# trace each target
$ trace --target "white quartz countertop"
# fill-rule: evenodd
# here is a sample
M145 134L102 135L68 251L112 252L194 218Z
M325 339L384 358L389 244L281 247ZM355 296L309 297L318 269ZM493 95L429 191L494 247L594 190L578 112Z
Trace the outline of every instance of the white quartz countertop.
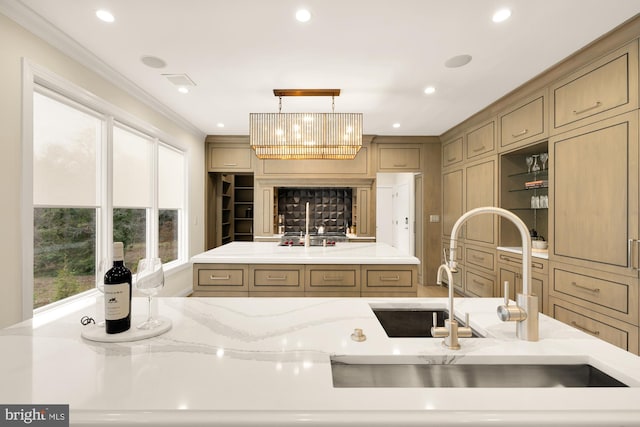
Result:
M101 312L101 301L49 322L27 321L0 331L1 404L69 404L72 426L131 426L143 424L156 426L335 425L348 426L457 425L640 425L640 358L541 315L539 342L526 342L515 339L515 325L500 322L494 312L501 299L456 299L456 316L469 312L473 328L488 338L461 339L462 349L455 351L443 347L439 338L388 338L372 312L371 305L391 307L445 308L447 299L271 298L159 298L158 311L173 321L173 329L160 336L130 343L98 343L82 339L80 317ZM483 388L333 388L330 361L332 355L407 357L430 363L500 362L560 363L587 362L631 386L627 388L523 388L517 389ZM134 298L134 323L144 318L147 300ZM368 339L362 343L349 339L354 328L362 328Z
M419 264L419 259L411 255L407 255L388 244L376 242L360 242L356 243L338 242L333 246L324 247L320 246L279 246L277 242L231 242L190 258L193 263L230 263L253 264L415 264Z
M522 255L522 247L506 247L498 246L496 250ZM532 257L544 259L548 259L548 250L543 250L533 249L532 247L531 253Z

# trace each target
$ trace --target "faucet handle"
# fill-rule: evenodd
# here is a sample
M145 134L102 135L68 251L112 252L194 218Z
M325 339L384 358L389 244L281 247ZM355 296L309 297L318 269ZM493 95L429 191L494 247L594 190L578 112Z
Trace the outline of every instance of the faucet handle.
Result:
M509 304L509 282L504 280L504 305L498 306L497 311L498 317L503 321L521 321L527 319L527 314L518 304L511 306Z
M509 282L505 280L504 283L504 305L507 306L509 305Z
M437 313L434 311L432 314L432 323L433 327L437 327Z
M465 315L465 322L464 326L462 326L458 327L458 337L463 338L468 338L473 336L473 332L470 326L470 316L468 312L466 312Z

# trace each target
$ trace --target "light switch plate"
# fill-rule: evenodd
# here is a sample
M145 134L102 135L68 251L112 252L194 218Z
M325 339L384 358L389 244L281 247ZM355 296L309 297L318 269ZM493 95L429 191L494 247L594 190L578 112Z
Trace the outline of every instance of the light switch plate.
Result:
M438 223L440 220L440 216L438 215L430 215L429 217L429 221L432 223Z

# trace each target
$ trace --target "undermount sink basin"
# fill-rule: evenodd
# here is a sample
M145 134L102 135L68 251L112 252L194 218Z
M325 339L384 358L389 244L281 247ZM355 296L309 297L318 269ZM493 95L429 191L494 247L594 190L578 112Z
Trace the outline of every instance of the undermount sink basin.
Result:
M362 357L358 357L358 363L348 363L348 358L338 356L331 359L333 386L337 388L361 388L384 387L413 388L417 387L428 388L539 388L564 387L628 387L626 385L589 364L440 364L418 363L362 363Z
M409 309L387 308L372 308L373 311L386 333L388 337L393 338L403 337L408 338L432 337L431 332L431 328L433 326L433 313L436 313L438 326L444 326L444 320L449 318L448 311L440 309ZM474 331L473 331L473 338L482 337Z

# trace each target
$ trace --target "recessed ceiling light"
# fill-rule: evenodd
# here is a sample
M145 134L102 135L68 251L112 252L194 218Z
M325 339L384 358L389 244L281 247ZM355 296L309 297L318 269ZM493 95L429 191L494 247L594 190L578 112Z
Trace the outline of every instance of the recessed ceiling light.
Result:
M179 87L178 90L180 93L185 94L189 93L189 89L186 87Z
M154 56L147 55L141 57L141 62L145 65L152 68L158 69L163 68L166 66L166 62L162 59Z
M224 123L217 123L217 127L219 128L223 128L225 127Z
M445 62L445 66L448 68L456 68L461 67L469 63L472 59L473 58L469 55L463 54L465 55L461 55L455 56L449 59Z
M391 126L393 126L393 128L399 128L401 126L400 123L395 123Z
M435 93L436 89L436 88L432 86L429 86L425 88L424 91L425 94L431 94Z
M301 9L296 12L296 19L300 22L308 22L311 18L311 14L308 10L304 9Z
M502 22L510 18L511 14L511 10L506 8L499 10L495 12L492 18L493 22L498 23Z
M101 20L109 23L114 22L115 19L113 14L106 10L102 9L97 11L96 12L96 16Z

